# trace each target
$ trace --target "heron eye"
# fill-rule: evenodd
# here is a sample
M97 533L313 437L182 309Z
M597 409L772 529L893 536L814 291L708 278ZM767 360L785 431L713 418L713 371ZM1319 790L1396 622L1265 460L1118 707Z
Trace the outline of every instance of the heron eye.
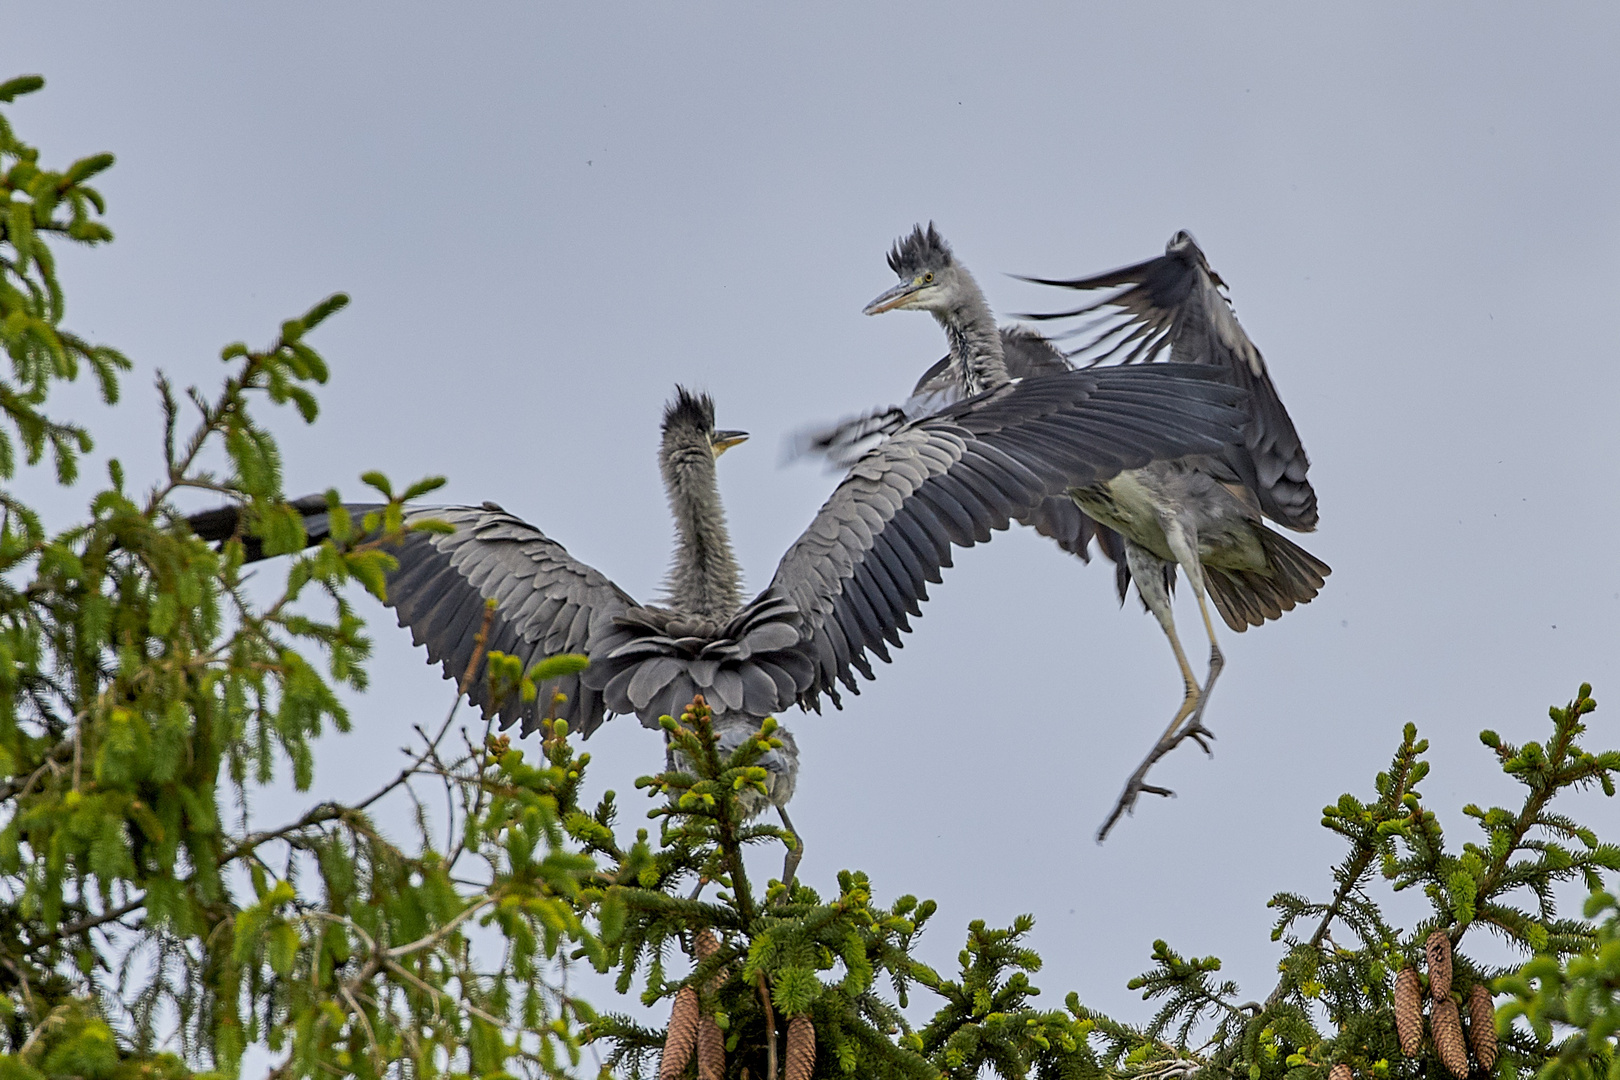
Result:
M934 276L933 272L926 272L923 278L924 285L930 283L934 280Z

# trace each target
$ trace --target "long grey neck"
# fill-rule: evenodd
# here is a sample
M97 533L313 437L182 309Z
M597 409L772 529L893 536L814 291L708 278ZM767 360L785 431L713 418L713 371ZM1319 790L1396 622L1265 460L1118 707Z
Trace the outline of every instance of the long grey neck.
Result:
M960 301L948 310L933 312L946 333L954 368L965 392L971 396L1009 381L999 332L990 308L970 276L963 269L962 276L969 287Z
M683 613L721 620L731 617L740 606L740 571L733 554L717 483L714 454L707 445L666 445L661 456L661 466L677 533L674 561L666 586L670 606Z

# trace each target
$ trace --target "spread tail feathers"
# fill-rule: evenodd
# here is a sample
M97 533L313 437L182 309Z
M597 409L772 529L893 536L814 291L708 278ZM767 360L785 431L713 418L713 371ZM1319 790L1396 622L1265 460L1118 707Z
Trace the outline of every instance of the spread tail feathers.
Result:
M1271 568L1269 576L1255 571L1231 570L1205 566L1205 577L1209 593L1226 624L1234 631L1241 632L1251 625L1258 626L1315 597L1331 570L1326 564L1281 535L1263 526L1258 529L1261 544Z

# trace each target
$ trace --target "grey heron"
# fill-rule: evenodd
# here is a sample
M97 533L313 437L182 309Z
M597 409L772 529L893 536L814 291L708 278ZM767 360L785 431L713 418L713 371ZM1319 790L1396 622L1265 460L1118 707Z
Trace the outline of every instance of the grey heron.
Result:
M1025 327L995 325L986 301L964 266L952 260L950 272L960 279L951 294L960 302L961 312L943 321L953 348L923 373L906 402L832 425L799 433L790 444L790 458L810 454L825 457L834 467L845 468L903 424L971 395L973 386L997 385L1007 381L1064 373L1074 366L1049 339ZM1124 573L1124 539L1084 514L1066 493L1047 497L1013 518L1054 541L1062 549L1088 563L1092 540ZM925 239L949 256L948 249L931 224ZM899 273L903 253L904 240L889 255L890 266ZM879 313L896 289L867 305L867 314ZM966 376L972 353L981 357L978 375ZM935 271L919 267L924 277ZM1121 589L1129 579L1120 577Z
M1114 309L1120 317L1104 320L1073 354L1102 359L1152 360L1168 349L1173 359L1212 368L1249 393L1243 443L1216 453L1161 460L1068 490L1074 503L1099 524L1104 550L1115 556L1121 600L1130 580L1171 644L1184 684L1184 697L1164 733L1131 778L1097 836L1100 841L1143 792L1169 796L1170 790L1144 783L1154 762L1189 737L1208 750L1204 709L1224 662L1205 598L1210 597L1227 625L1240 633L1315 597L1329 571L1327 565L1263 524L1262 513L1290 528L1309 531L1316 524L1316 497L1306 477L1308 459L1257 350L1216 287L1222 284L1188 233L1178 232L1167 247L1165 256L1095 277L1065 280L1025 279L1075 289L1127 287L1092 304L1033 318L1060 319ZM1065 356L1038 334L999 331L980 287L931 224L898 240L887 259L900 281L865 307L869 316L893 310L922 310L934 316L946 333L951 352L925 374L907 404L842 425L819 435L818 448L833 457L883 437L892 426L1020 375L1037 378L1053 364L1015 374L1007 344L1015 341L1025 355L1043 346L1057 356ZM1200 685L1177 635L1168 592L1178 565L1195 595L1210 644L1209 668ZM1123 536L1123 560L1109 541Z
M565 700L557 714L587 737L613 714L633 714L651 728L702 692L713 712L716 729L735 747L763 720L793 705L819 710L822 696L841 707L840 687L858 693L857 675L875 678L870 655L886 662L951 558L951 546L971 547L1043 497L1163 458L1218 451L1240 437L1242 395L1205 369L1187 365L1087 370L997 387L903 425L858 460L781 560L768 586L744 603L718 488L717 457L742 434L716 430L712 399L679 388L665 411L659 460L677 536L665 603L645 606L534 527L495 505L411 508L406 521L442 520L451 532L410 531L393 551L399 565L387 576L386 601L449 679L474 671L467 696L488 715L527 734L539 725L538 706L515 695L493 701L475 641L489 600L495 601L487 646L530 663L559 652L585 653L591 667L558 683ZM791 737L780 727L784 745L770 769L770 801L781 810L794 790L797 758ZM241 528L229 507L190 519L200 536L220 540ZM319 498L298 503L312 544L326 534L326 503Z

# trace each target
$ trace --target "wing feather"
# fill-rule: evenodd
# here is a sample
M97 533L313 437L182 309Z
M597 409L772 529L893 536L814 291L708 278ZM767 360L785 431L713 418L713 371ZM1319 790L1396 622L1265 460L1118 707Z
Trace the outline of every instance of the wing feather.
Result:
M387 579L387 603L448 679L460 680L472 658L487 599L497 600L487 647L517 656L527 664L559 652L592 653L603 630L611 627L613 617L635 603L602 574L577 560L538 529L488 503L482 507L458 506L413 508L406 516L407 524L435 518L455 527L451 534L412 532L392 552L400 565ZM557 712L574 730L589 734L607 717L601 695L572 675L547 688L538 700L549 706L550 693L560 691L567 699ZM488 715L495 715L503 728L521 720L525 735L538 725L539 703L523 703L516 693L499 702L490 701L486 657L481 657L468 690L469 699ZM357 504L348 508L356 518L377 507Z
M857 691L854 673L873 678L870 654L885 662L927 597L926 588L950 562L950 547L979 544L1045 499L1153 460L1217 453L1240 438L1242 396L1211 370L1156 364L1152 368L1080 370L1008 384L905 425L864 454L781 561L767 591L791 599L803 623L798 650L814 677L798 694L803 706L817 709L821 693L834 698L838 683ZM1068 529L1078 537L1082 528L1071 521Z
M1098 275L1069 279L1025 278L1036 283L1078 290L1115 289L1120 290L1089 304L1066 310L1025 316L1040 320L1066 319L1106 310L1114 317L1072 331L1082 342L1068 354L1091 362L1157 360L1167 352L1171 360L1215 366L1225 371L1232 382L1251 394L1243 448L1230 463L1243 481L1254 489L1264 513L1284 526L1301 531L1313 530L1318 520L1317 498L1307 478L1309 460L1259 351L1240 324L1204 254L1186 233L1179 233L1162 256Z

